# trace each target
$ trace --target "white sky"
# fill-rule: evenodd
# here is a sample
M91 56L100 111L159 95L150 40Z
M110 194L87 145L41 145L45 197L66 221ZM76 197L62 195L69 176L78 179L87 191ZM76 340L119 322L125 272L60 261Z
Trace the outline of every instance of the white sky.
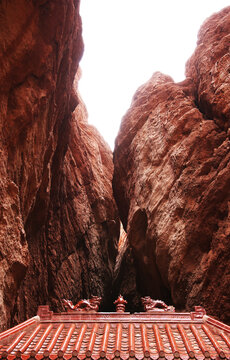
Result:
M205 19L214 13L229 5L229 0L81 0L81 13L83 24L83 38L85 45L84 55L80 64L82 71L82 78L79 84L79 89L89 114L89 123L95 125L113 150L114 141L119 129L121 119L129 107L133 96L138 87L149 79L155 71L160 71L173 77L176 82L184 80L185 63L195 50L198 30Z

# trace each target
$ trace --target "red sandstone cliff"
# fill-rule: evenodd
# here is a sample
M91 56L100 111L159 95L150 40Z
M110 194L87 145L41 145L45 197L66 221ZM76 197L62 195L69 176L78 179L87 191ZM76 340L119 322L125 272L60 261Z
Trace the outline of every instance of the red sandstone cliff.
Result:
M206 20L199 33L197 48L186 67L186 81L177 84L168 76L157 73L144 85L139 88L134 96L131 106L122 121L120 130L116 141L114 157L115 170L113 184L121 218L128 232L129 247L123 259L122 268L132 274L132 283L126 291L127 279L120 275L120 288L124 295L129 296L129 290L133 292L136 281L136 292L170 301L170 297L177 308L192 309L193 305L203 305L211 315L215 315L225 321L230 321L230 213L229 209L230 191L230 122L230 55L229 51L230 37L230 7Z
M84 296L99 295L105 298L109 296L113 265L116 254L115 244L119 230L116 207L112 195L111 179L113 170L112 153L94 128L88 126L83 105L79 101L73 89L73 83L83 49L81 33L81 21L79 15L79 0L43 0L37 1L16 0L0 2L0 107L1 111L0 128L0 151L1 157L0 180L0 316L2 329L14 319L22 320L36 313L38 304L50 303L53 309L62 308L61 300L64 296L75 301Z

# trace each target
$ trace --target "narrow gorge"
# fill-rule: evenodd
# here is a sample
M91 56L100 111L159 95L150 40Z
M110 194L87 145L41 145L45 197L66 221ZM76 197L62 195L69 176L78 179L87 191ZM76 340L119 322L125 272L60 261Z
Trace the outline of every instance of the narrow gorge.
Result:
M146 295L172 303L179 310L191 310L195 304L204 306L209 314L229 323L230 319L230 221L229 217L230 183L230 154L229 150L230 92L230 6L214 15L203 24L198 36L197 49L186 65L186 80L177 84L168 76L155 72L150 80L139 88L133 98L131 106L123 118L113 154L97 130L87 122L87 111L78 91L80 72L79 63L83 53L82 26L79 10L80 0L0 1L0 106L1 112L0 129L0 152L1 156L0 179L0 306L1 331L36 314L38 305L47 304L55 311L63 310L63 298L77 300L95 295L102 297L101 311L106 311L120 292L129 302L129 311L140 310L140 297ZM120 218L127 233L127 241L118 249Z

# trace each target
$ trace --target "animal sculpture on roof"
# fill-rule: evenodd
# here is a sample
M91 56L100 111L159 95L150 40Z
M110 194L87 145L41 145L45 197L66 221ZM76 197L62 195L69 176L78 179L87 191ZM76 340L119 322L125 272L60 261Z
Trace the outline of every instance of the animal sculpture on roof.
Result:
M160 300L154 300L149 296L145 296L147 297L142 297L141 300L144 307L144 310L148 312L151 311L175 311L175 309L173 306L169 306L165 304L166 303Z
M101 301L102 298L97 296L93 296L89 299L83 299L79 301L78 301L76 305L73 305L72 301L70 300L63 299L63 302L66 308L77 311L96 311L96 313L99 309L99 308Z

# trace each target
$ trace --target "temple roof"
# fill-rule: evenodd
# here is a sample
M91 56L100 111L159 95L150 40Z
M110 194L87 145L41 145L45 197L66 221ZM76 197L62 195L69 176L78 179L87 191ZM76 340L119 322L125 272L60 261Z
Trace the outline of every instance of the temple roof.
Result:
M61 313L53 313L48 306L40 306L36 316L0 334L0 356L4 359L24 359L33 358L37 359L48 358L52 359L61 358L69 359L73 358L82 360L88 358L96 359L103 358L111 359L116 358L124 359L133 358L139 359L148 358L154 359L163 358L171 360L176 359L230 359L230 327L205 314L204 308L196 307L195 311L190 313L179 313L171 311L156 310L148 312L131 314L126 312L103 313L99 312L69 310Z

